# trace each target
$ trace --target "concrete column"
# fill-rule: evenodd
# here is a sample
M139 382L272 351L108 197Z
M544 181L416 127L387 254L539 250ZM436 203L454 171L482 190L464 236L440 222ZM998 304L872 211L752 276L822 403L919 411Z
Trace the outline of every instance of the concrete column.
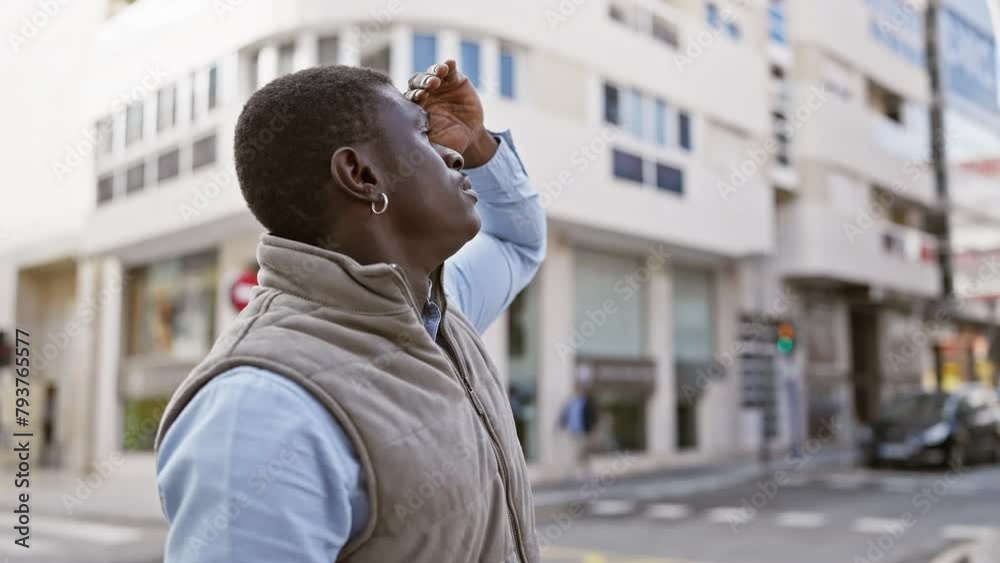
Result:
M442 30L437 34L438 40L438 62L448 59L453 59L460 63L460 48L461 38L459 32L452 30Z
M296 39L296 48L294 56L293 67L295 71L301 70L317 66L318 62L318 34L312 30L308 30L301 33Z
M257 80L258 86L262 86L277 78L278 54L278 47L273 44L262 46L257 61L258 66L257 71Z
M483 38L481 42L480 57L480 74L481 86L479 90L480 97L486 111L486 116L490 115L489 110L489 105L499 97L500 83L499 58L499 44L497 40L493 38Z
M238 52L234 51L226 54L220 59L219 63L217 93L218 102L219 106L223 106L239 98L240 92L240 57Z
M509 315L506 310L484 333L482 337L487 350L501 377L505 388L509 381L508 342L508 329Z
M667 457L676 452L676 418L675 414L677 398L674 365L673 304L672 278L669 263L663 268L653 271L647 286L647 299L648 307L646 341L647 354L656 362L656 390L647 405L647 424L648 452L652 457L661 458Z
M573 322L574 284L573 274L574 270L573 250L566 241L555 235L550 231L547 259L538 275L540 312L539 317L541 343L539 363L538 400L539 415L538 419L539 461L550 470L562 469L569 461L565 438L556 431L560 408L573 392L573 369L575 356L570 347L570 333Z
M76 319L80 326L80 334L74 338L68 351L74 359L75 369L68 371L60 395L59 415L60 425L57 431L63 451L63 466L70 471L83 471L88 468L94 435L94 420L93 415L96 411L93 401L96 388L97 347L99 342L99 323L97 308L99 301L100 269L99 259L83 258L77 263L76 280Z
M95 439L90 462L97 463L108 459L113 452L120 450L121 446L122 428L121 404L119 392L120 370L123 332L122 325L124 277L122 264L117 257L106 257L101 264L101 286L97 299L97 321L100 337L97 352L97 369L94 381L95 392L94 403L94 431Z
M412 30L408 25L398 25L391 30L390 35L391 54L390 63L390 76L395 86L404 92L408 81L413 72L412 65L413 61Z
M732 363L719 363L725 370L725 376L711 384L701 402L698 413L699 443L699 453L711 457L716 457L738 448L739 414L740 410L738 386L739 372L738 359L733 356L722 356L738 338L737 323L739 294L736 273L730 268L716 270L714 278L714 300L715 350L716 358L732 358Z
M354 66L360 66L361 60L361 52L362 34L359 26L350 26L342 29L339 34L338 51L338 64Z

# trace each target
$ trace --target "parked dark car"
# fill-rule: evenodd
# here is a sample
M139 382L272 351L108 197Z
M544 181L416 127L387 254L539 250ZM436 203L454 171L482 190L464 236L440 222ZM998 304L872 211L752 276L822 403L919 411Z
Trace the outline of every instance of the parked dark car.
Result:
M913 393L897 395L883 404L880 418L871 430L869 438L863 446L865 458L871 466L891 464L953 466L961 466L974 462L1000 462L1000 405L994 391L981 387L968 387L952 393Z

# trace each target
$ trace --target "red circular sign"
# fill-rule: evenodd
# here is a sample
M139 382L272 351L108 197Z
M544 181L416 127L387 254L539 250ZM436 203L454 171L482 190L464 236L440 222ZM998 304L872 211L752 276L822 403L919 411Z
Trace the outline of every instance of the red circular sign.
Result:
M230 291L230 295L231 303L237 311L242 311L249 303L252 296L253 290L258 284L256 271L248 270L241 274L232 285Z

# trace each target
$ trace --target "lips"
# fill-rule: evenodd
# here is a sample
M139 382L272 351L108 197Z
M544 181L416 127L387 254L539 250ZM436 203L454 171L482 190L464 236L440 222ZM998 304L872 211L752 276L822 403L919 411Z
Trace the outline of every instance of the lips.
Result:
M468 176L463 176L462 181L460 185L463 193L471 197L476 201L478 201L479 197L477 192L472 188L472 183Z

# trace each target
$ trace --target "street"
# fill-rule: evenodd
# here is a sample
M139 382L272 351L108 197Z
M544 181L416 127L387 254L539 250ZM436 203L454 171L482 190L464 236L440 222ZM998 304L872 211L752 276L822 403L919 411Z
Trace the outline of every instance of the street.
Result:
M827 469L815 472L770 471L749 482L696 493L646 497L615 486L588 504L572 519L564 513L539 517L538 528L545 563L903 563L975 563L1000 561L996 543L991 544L992 555L985 558L940 558L941 554L970 545L984 551L1000 523L1000 467L980 466L964 470L961 475L937 471L872 471L865 469ZM0 531L0 563L40 562L55 563L148 563L160 561L165 528L154 521L81 519L41 514L32 519L32 546L28 557L11 543L9 530Z
M647 501L604 498L592 504L584 516L571 522L564 532L553 519L539 522L540 532L559 537L544 552L547 563L855 563L866 562L929 563L953 546L980 542L1000 525L1000 468L973 468L948 485L942 472L840 471L814 476L793 476L771 496L752 518L744 520L743 499L754 506L753 496L759 492L766 496L756 482L683 498L665 498ZM899 532L905 513L912 514L912 524ZM983 561L1000 561L995 543L990 558ZM948 489L940 496L934 494L935 489Z

